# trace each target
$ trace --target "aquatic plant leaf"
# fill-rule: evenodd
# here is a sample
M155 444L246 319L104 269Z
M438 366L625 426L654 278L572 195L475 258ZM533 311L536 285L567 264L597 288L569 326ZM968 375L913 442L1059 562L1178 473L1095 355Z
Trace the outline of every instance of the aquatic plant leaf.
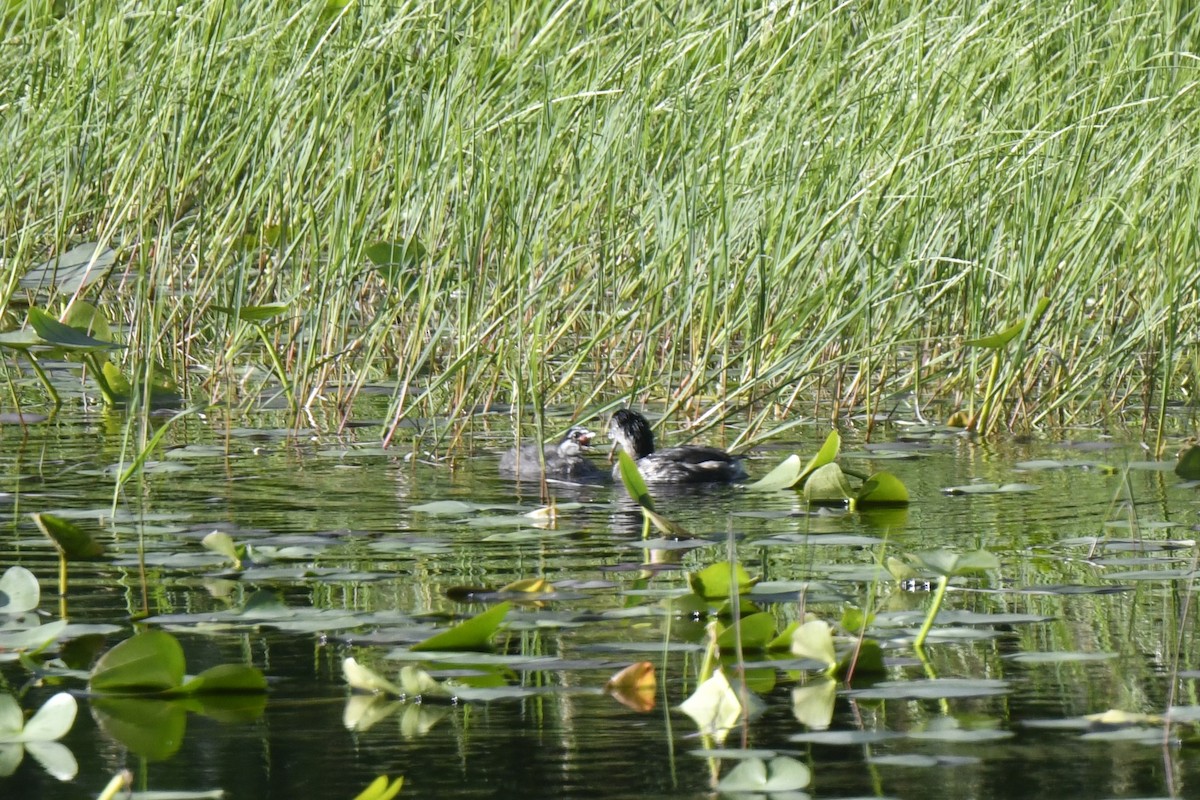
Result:
M151 761L165 760L177 753L182 744L186 728L188 700L167 700L156 698L105 696L91 698L90 703L93 715L104 732L136 754Z
M732 688L722 670L718 669L693 692L678 708L694 720L701 733L714 736L719 742L723 740L729 729L736 725L743 715L743 708L737 692Z
M792 454L769 472L761 479L747 486L746 489L752 491L774 491L792 487L799 479L803 471L800 458L797 454Z
M795 632L802 624L799 620L795 620L778 633L767 645L766 649L771 652L786 651L790 650L793 637Z
M56 779L63 782L73 780L78 772L78 763L69 748L57 741L31 741L24 744L25 748L30 755L46 772Z
M479 510L479 506L474 504L456 500L442 500L411 506L410 511L437 515L442 514L451 514L455 515L469 513Z
M681 525L661 515L642 504L641 508L644 516L648 518L655 528L665 535L679 539L687 539L691 537L691 533Z
M996 696L1009 693L1010 685L1007 681L992 679L968 679L934 678L904 681L883 681L861 689L852 689L845 693L851 697L878 700L917 699L940 699Z
M24 718L22 710L17 700L11 694L0 694L0 742L15 741L20 734L24 725Z
M25 651L38 651L52 643L68 628L68 621L61 619L31 628L0 631L0 651L20 652Z
M399 777L392 781L385 775L380 775L364 790L353 799L356 800L392 800L399 792L403 784L403 777Z
M29 324L45 342L71 352L85 352L118 349L126 347L114 342L97 339L69 325L64 324L40 309L31 306L28 313Z
M26 568L18 566L13 566L6 570L0 578L0 614L20 614L37 608L40 601L40 587L36 576Z
M973 347L981 347L991 349L999 349L1003 347L1019 335L1027 323L1034 324L1040 319L1051 301L1048 297L1040 297L1037 302L1034 309L1027 317L994 334L964 341L964 346Z
M266 692L267 682L262 672L256 668L243 664L228 663L215 666L204 671L184 683L178 690L181 694L192 695L204 695Z
M789 741L795 742L837 746L859 746L866 745L903 738L903 734L893 731L871 730L846 730L824 731L818 730L805 733L791 735L787 737Z
M819 467L810 474L804 484L804 496L806 501L813 505L843 505L853 497L852 489L840 467L835 463L829 463Z
M824 730L830 726L835 707L837 684L832 677L822 677L805 685L795 687L791 694L793 716L801 723L814 730Z
M59 739L69 732L76 718L78 706L74 697L67 692L60 692L49 698L27 722L20 734L19 742L53 741Z
M840 450L841 441L839 432L835 429L830 432L822 446L814 456L805 466L793 486L802 485L807 485L807 482L817 470L835 461Z
M853 634L858 634L872 624L875 618L875 614L853 606L846 606L843 611L838 623L843 629Z
M89 688L93 692L104 694L163 692L174 690L182 685L185 673L185 662L182 648L175 637L163 631L149 630L137 634L113 647L98 660L92 671Z
M242 570L242 557L244 553L244 548L239 549L229 534L219 530L215 530L206 535L201 541L201 545L207 549L223 556L232 561L233 569Z
M349 657L342 662L343 676L352 689L373 693L386 693L398 697L403 695L403 691L394 683L367 667L358 663L355 658Z
M1193 445L1180 453L1174 468L1174 473L1185 480L1200 480L1200 446Z
M737 764L718 784L717 789L723 793L771 793L792 792L808 786L811 780L811 772L808 767L796 759L786 756L779 756L767 762L757 758L746 759Z
M52 542L64 559L71 560L92 560L104 556L104 545L73 523L58 516L47 513L37 513L32 515L35 524Z
M116 260L116 253L112 248L97 242L88 242L77 246L32 268L20 279L19 284L22 288L37 289L47 289L57 287L60 292L72 294L103 279Z
M447 696L451 693L427 672L413 665L406 665L401 668L399 677L400 685L403 690L404 695L417 697L426 696Z
M1000 565L998 558L988 551L979 550L961 554L942 549L909 554L909 558L915 563L939 575L957 577L973 573L999 569Z
M235 316L242 321L253 323L260 323L286 313L291 307L291 303L270 303L266 304L243 306L236 308L220 305L211 305L212 309L231 316Z
M757 612L739 619L737 625L732 624L720 631L717 637L717 647L732 652L737 645L739 634L743 650L759 651L766 649L769 642L774 638L776 631L776 625L774 615L769 612Z
M885 674L886 670L882 649L878 642L872 639L863 639L854 647L850 648L839 661L833 674L840 678L855 677L864 675L873 676Z
M631 498L645 509L654 510L654 503L647 486L632 458L623 449L618 455L619 472L622 482Z
M415 237L405 241L381 241L366 247L364 252L375 268L386 281L394 287L407 290L415 286L421 275L419 268L421 262L427 255L426 247Z
M687 577L689 586L695 594L707 600L721 600L729 598L732 593L732 579L736 581L739 594L747 592L759 579L751 578L740 564L732 564L726 560L712 564L697 572L689 573Z
M551 594L555 592L555 587L543 578L528 578L514 581L500 588L499 592L505 592L529 594Z
M627 666L611 677L606 683L604 689L610 692L617 690L654 691L657 685L655 665L649 661L640 661Z
M16 330L0 333L0 346L16 350L27 350L36 346L45 346L49 344L31 328L23 328Z
M884 471L872 473L860 488L855 498L857 506L881 505L892 506L907 505L909 501L909 494L903 483L894 474Z
M503 602L445 631L438 633L423 641L414 645L410 649L414 651L470 651L490 649L490 640L503 621L511 606L510 602Z
M67 309L61 319L62 323L83 332L100 340L111 340L112 336L111 328L104 314L92 304L81 300L76 300Z
M7 777L12 775L20 765L23 759L25 749L23 745L18 743L0 744L0 777Z
M1019 483L1000 484L990 483L979 483L959 486L946 487L942 489L943 493L951 495L1000 494L1009 493L1023 493L1036 491L1040 489L1038 485Z
M818 619L812 619L799 626L792 635L791 650L793 654L801 658L809 658L820 662L828 668L832 668L838 662L834 648L832 627L826 622Z

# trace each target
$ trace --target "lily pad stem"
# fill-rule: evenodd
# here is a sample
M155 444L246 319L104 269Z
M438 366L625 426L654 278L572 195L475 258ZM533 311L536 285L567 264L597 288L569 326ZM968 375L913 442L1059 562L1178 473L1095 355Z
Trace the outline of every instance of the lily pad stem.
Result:
M56 409L62 406L61 398L33 353L25 351L25 355L47 394L51 399Z
M921 649L927 637L933 626L934 622L944 598L950 579L948 575L941 575L938 580L938 585L934 595L932 605L914 642L914 648Z

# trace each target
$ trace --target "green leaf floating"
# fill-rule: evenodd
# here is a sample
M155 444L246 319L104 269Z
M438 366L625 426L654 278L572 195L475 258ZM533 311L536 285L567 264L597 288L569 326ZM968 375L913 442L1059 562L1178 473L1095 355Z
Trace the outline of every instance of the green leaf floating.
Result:
M741 760L718 784L717 789L721 794L765 794L794 792L807 786L811 781L811 772L807 766L799 761L787 756L780 756L772 759L769 763L759 758L754 757Z
M858 492L856 498L856 506L900 506L909 504L909 497L906 487L894 474L884 471L871 474Z
M729 561L722 561L711 565L697 572L689 573L687 577L689 586L695 594L707 600L724 600L731 596L731 575L736 576L739 594L745 594L758 580L751 577L740 564L731 565Z
M33 306L28 313L28 319L31 326L46 343L69 351L80 352L121 349L125 346L95 338L69 325L60 322L44 311Z
M364 253L389 284L405 289L409 289L415 286L420 275L419 267L421 262L427 255L426 247L417 239L413 238L405 242L393 242L381 241L366 248Z
M832 627L824 620L812 619L799 626L793 633L791 644L792 653L798 657L811 659L820 662L828 669L836 665L837 659L833 641Z
M720 632L717 638L717 645L720 649L731 651L736 647L739 633L743 650L756 651L766 650L775 635L776 627L774 615L769 612L759 612L741 618L736 626L732 624Z
M63 558L69 560L91 560L101 558L104 554L104 546L89 534L71 522L47 513L32 514L33 519L38 528L50 539Z
M828 435L818 452L805 466L795 485L804 484L816 470L835 461L840 450L840 434L834 429Z
M835 463L828 463L816 469L808 478L804 485L804 497L807 502L814 505L845 505L853 495L852 490L841 468Z
M182 647L174 636L163 631L151 630L137 634L112 648L99 659L92 671L89 690L97 694L118 695L150 695L164 698L205 694L260 693L266 690L266 680L258 669L240 664L224 664L209 669L185 682L185 663Z
M92 692L116 694L135 694L166 692L179 688L183 683L186 665L182 648L175 637L163 631L149 630L138 634L116 645L101 657L94 667L89 687Z
M462 622L451 628L412 646L411 651L478 651L490 649L490 640L504 619L511 607L511 602L502 602L492 608Z
M773 491L793 487L803 473L801 466L801 461L799 455L793 454L786 459L759 480L747 486L747 490L754 491Z
M941 576L957 577L973 573L999 569L1000 563L995 555L985 550L979 550L961 554L943 549L910 554L911 561Z
M630 495L639 505L654 512L654 503L647 486L632 458L622 450L618 455L619 472L622 482Z
M1200 479L1200 446L1193 445L1180 453L1174 469L1175 474L1185 480L1196 480Z

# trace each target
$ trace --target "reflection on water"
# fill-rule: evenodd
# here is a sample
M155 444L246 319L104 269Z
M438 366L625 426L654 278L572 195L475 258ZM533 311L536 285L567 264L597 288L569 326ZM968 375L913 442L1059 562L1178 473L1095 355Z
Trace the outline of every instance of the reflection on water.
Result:
M63 740L80 764L76 779L61 784L28 756L0 785L0 797L92 797L123 767L152 790L224 790L230 798L352 797L379 774L406 776L401 797L708 797L736 759L694 754L717 746L675 707L695 689L704 622L672 613L669 599L686 588L685 572L724 558L730 545L759 584L754 597L784 625L810 611L836 622L846 606L871 606L890 663L884 682L863 680L830 695L804 665L752 655L747 680L766 704L761 717L729 733L722 747L791 755L812 768L812 796L1032 798L1185 794L1198 769L1195 751L1161 744L1162 729L1065 723L1110 708L1153 714L1195 703L1193 492L1167 471L1122 469L1142 453L1133 446L1086 452L1056 443L981 445L953 437L905 450L903 460L855 447L851 430L842 462L860 471L886 468L904 479L915 502L908 509L858 514L808 510L793 492L753 494L729 486L677 492L654 486L660 511L712 544L694 549L649 551L639 546L643 520L618 487L550 487L563 507L554 528L518 516L541 505L539 486L501 481L495 470L499 442L477 439L473 456L441 461L379 450L366 442L241 430L228 435L193 419L168 436L169 447L113 501L113 466L121 456L119 437L95 420L79 418L29 428L0 427L0 560L32 569L43 585L42 612L55 615L56 557L27 514L48 511L74 516L107 542L110 560L72 566L71 621L119 624L124 633L104 635L106 647L128 636L135 616L178 631L192 673L225 662L253 663L273 682L266 709L251 722L227 723L221 714L186 712L177 753L163 760L142 759L99 723L104 712L83 699L76 725ZM553 598L519 604L501 641L501 652L522 657L495 668L424 662L436 678L484 674L515 691L492 702L348 704L340 663L349 655L389 675L399 671L404 644L426 635L429 625L481 610L460 598L539 575L558 587ZM928 593L898 591L879 568L888 557L942 547L995 552L1001 572L951 590L924 666L904 642L930 601ZM643 658L655 662L660 685L652 711L625 706L598 691L616 670ZM321 609L328 616L230 623L251 594L267 588L291 609ZM887 687L932 678L990 682L995 691L912 698ZM239 575L199 543L213 529L251 545L249 570ZM940 490L976 481L1037 484L1036 493L950 497ZM791 450L811 455L826 433L814 428L802 439L749 462L760 476ZM1015 469L1018 462L1049 458L1098 461L1118 468ZM21 692L29 676L19 663L0 663L8 692ZM28 712L62 687L33 686L21 703ZM832 695L833 709L813 712L800 699ZM828 734L807 727L824 713Z

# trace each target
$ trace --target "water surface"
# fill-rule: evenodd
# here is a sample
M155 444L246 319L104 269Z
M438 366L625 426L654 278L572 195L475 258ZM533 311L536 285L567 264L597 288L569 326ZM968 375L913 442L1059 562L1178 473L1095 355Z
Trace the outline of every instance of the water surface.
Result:
M116 624L103 648L128 637L146 602L147 624L178 633L193 673L222 662L252 663L272 680L265 711L251 722L228 723L193 712L175 754L157 760L132 751L97 722L81 682L31 687L21 702L27 712L62 687L81 694L80 717L64 741L80 764L77 778L60 783L28 756L0 785L0 797L94 797L115 772L129 767L145 790L223 790L230 798L353 797L378 774L406 776L401 797L559 798L708 797L738 758L696 754L724 747L794 757L812 768L811 797L861 796L1015 798L1186 796L1197 780L1198 756L1178 742L1192 727L1066 725L1108 708L1155 715L1197 703L1194 593L1196 492L1169 472L1142 464L1142 449L1082 431L1017 442L976 443L954 435L912 438L904 425L878 428L872 446L891 443L904 452L866 451L856 430L846 430L842 463L857 470L889 469L906 482L914 502L905 510L858 514L827 510L813 516L794 492L755 494L732 488L657 493L659 510L713 544L671 555L640 548L641 520L619 487L550 487L556 502L569 503L552 530L512 522L515 515L541 506L540 487L502 481L495 472L497 452L511 436L496 418L483 419L466 455L435 459L418 445L382 452L364 427L342 437L261 427L232 429L215 420L189 420L168 436L168 448L113 499L114 471L122 456L120 422L77 412L28 428L0 426L0 562L25 566L40 578L46 618L56 615L57 561L28 514L45 511L74 515L109 546L105 561L72 565L71 621ZM888 675L839 687L827 733L798 721L794 693L818 677L786 654L777 668L762 654L748 654L751 684L764 702L763 714L717 743L675 707L694 690L702 653L703 622L672 613L666 599L686 589L685 573L723 558L731 545L747 570L763 581L755 596L784 625L810 611L836 623L845 607L870 607L879 615L871 633L886 646ZM490 702L399 704L366 730L347 728L346 656L392 675L405 663L421 663L439 678L475 670L403 657L405 644L487 607L467 595L538 575L560 587L554 599L518 604L498 644L513 659L491 677L517 691ZM887 558L940 547L994 552L1003 568L951 590L925 665L908 646L931 594L900 589L878 566ZM344 610L334 629L282 630L269 623L215 627L205 616L238 608L258 590L270 591L291 608ZM653 710L631 709L599 691L614 671L643 658L657 664L659 689ZM207 554L199 540L215 529L259 547L262 561L239 575ZM752 453L750 472L761 476L791 451L811 456L828 430L816 425ZM955 677L993 690L915 699L887 687ZM1032 484L1037 491L956 497L942 490L976 481ZM8 691L21 692L29 676L19 663L0 665ZM434 514L414 508L448 499L471 503L476 509ZM1057 470L1019 464L1048 458L1069 463ZM955 618L964 611L1007 618Z

